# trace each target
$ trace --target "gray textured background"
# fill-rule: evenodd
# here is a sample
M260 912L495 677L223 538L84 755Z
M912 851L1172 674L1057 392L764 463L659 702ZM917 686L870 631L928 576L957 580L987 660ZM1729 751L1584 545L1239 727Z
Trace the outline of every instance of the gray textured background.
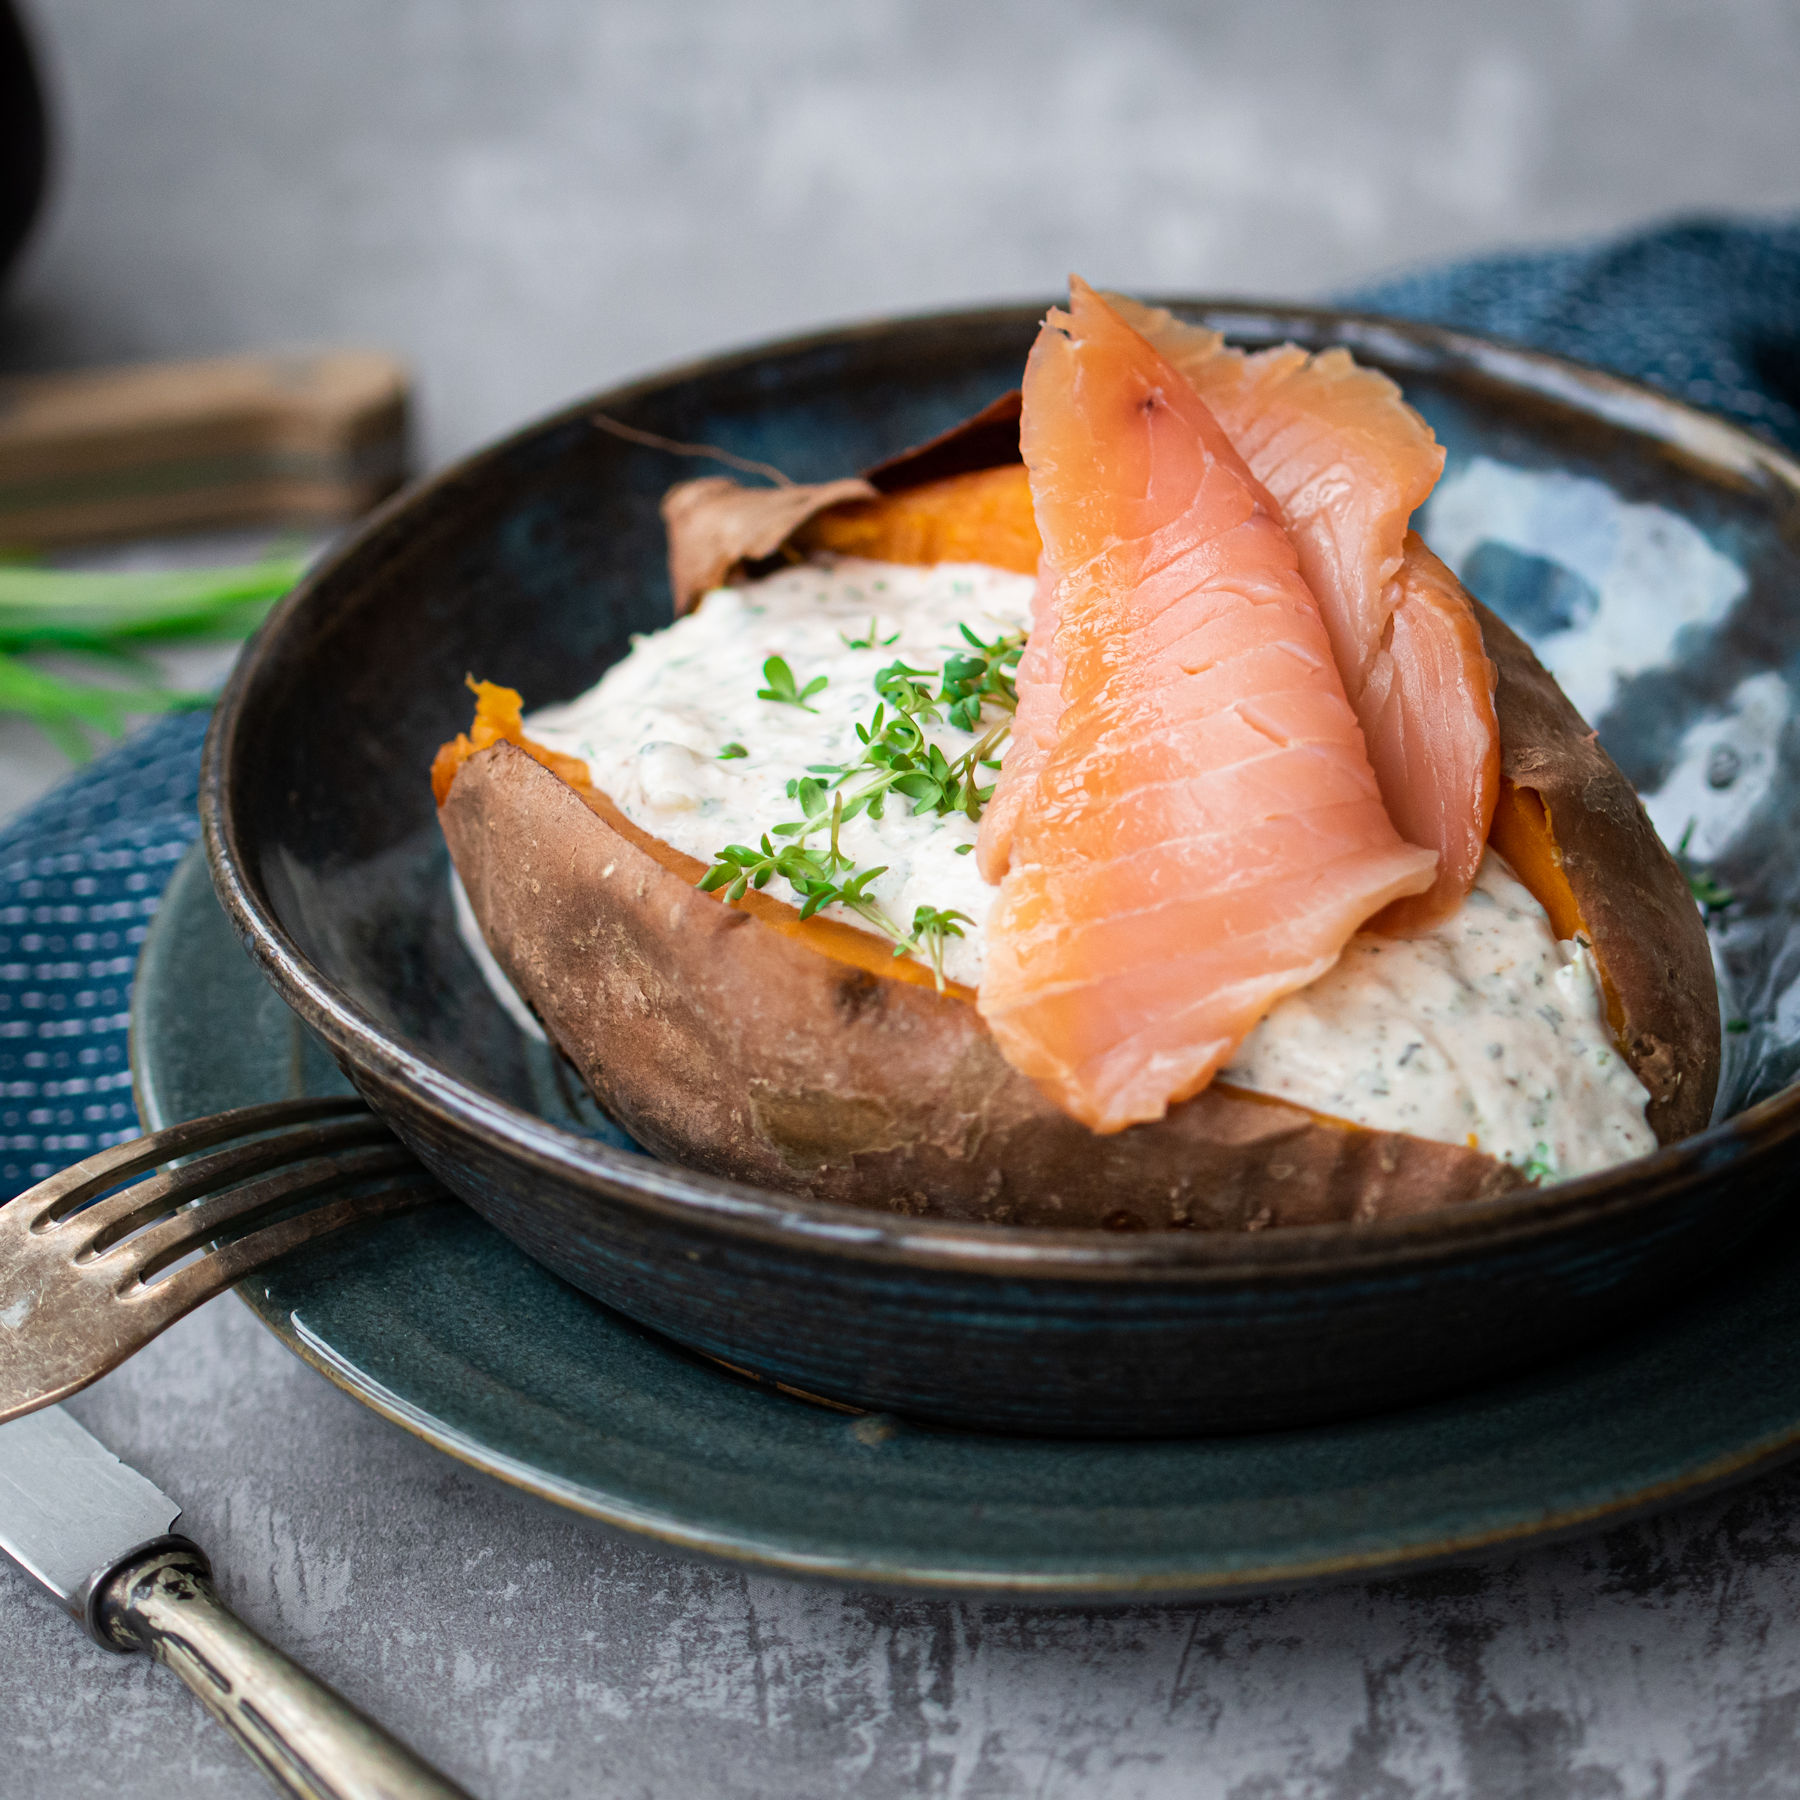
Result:
M877 4L512 0L34 0L64 123L64 176L48 223L0 319L0 357L19 365L357 338L401 349L419 373L425 450L441 457L577 391L660 362L847 316L1049 290L1070 266L1120 287L1308 293L1405 261L1610 229L1671 209L1800 205L1800 12L1790 0L1444 4ZM1223 1606L1088 1615L926 1604L738 1578L617 1542L430 1453L324 1385L226 1300L191 1320L72 1408L185 1503L235 1605L485 1796L1031 1796L1587 1800L1800 1794L1800 1476L1777 1475L1650 1523L1466 1571ZM99 1653L9 1571L0 1572L0 1796L251 1795L259 1781L166 1674Z
M1672 208L1800 204L1800 13L1790 0L1253 0L996 0L786 0L24 0L41 22L66 123L67 179L15 300L21 353L54 360L346 338L398 347L418 368L429 450L442 455L607 379L764 335L854 316L1051 291L1072 267L1119 287L1305 294L1398 262L1609 228Z

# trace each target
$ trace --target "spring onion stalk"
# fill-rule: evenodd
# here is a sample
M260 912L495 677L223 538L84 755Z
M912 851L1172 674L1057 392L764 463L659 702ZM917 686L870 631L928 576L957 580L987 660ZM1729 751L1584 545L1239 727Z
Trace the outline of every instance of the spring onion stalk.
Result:
M305 568L305 558L282 554L243 566L174 572L80 572L0 564L0 713L28 718L74 761L84 761L94 752L93 736L121 737L133 717L206 705L212 696L170 689L144 651L161 643L247 636L277 598L294 585ZM89 681L66 671L69 660L87 660L113 678ZM52 671L28 659L54 652L64 667Z

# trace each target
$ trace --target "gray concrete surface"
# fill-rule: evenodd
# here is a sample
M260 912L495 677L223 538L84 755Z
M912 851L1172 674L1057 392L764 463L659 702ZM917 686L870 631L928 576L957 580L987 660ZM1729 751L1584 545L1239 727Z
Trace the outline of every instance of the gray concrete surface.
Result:
M1489 0L1482 6L1277 0L1242 6L1087 0L954 4L612 0L34 0L65 123L65 173L48 225L0 319L0 358L21 365L353 338L400 348L419 371L426 453L439 458L570 394L657 363L846 316L1048 290L1070 266L1122 286L1308 292L1421 257L1613 229L1671 209L1800 205L1800 13L1789 0ZM1655 1521L1467 1571L1224 1606L1091 1615L925 1604L741 1578L618 1542L436 1456L334 1392L222 1300L77 1403L75 1411L180 1498L243 1612L487 1797L986 1796L1352 1800L1664 1800L1800 1794L1800 1476L1778 1475ZM0 1571L0 1798L257 1795L260 1781L166 1674L99 1653L9 1571Z
M483 1800L1287 1800L1596 1800L1790 1795L1800 1789L1800 1473L1780 1474L1646 1523L1471 1569L1223 1605L1084 1613L917 1602L767 1580L680 1562L622 1541L465 1469L386 1425L294 1360L230 1298L187 1321L70 1409L189 1507L183 1523L214 1554L228 1599L259 1627L423 1749ZM112 1800L122 1789L182 1800L250 1800L267 1790L171 1675L97 1650L10 1569L0 1572L0 1793L15 1800Z

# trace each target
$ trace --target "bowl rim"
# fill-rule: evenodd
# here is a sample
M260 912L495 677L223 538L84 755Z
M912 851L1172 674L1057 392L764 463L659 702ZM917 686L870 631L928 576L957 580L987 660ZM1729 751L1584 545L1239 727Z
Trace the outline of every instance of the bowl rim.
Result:
M250 734L251 701L289 630L342 573L385 551L409 520L532 444L602 412L615 416L667 388L756 366L928 330L1030 325L1055 300L947 309L879 318L767 341L672 366L580 399L533 419L401 490L358 522L274 609L239 657L206 735L200 783L202 837L214 888L245 947L286 1003L378 1091L391 1086L452 1136L472 1134L509 1160L584 1191L595 1201L660 1216L664 1222L798 1252L974 1276L1246 1286L1413 1270L1650 1209L1728 1161L1767 1160L1800 1135L1800 1081L1682 1141L1589 1176L1403 1218L1286 1227L1264 1232L1062 1230L905 1217L762 1189L603 1145L482 1090L393 1037L299 949L253 871L253 828L233 805L232 773ZM1228 297L1152 297L1235 338L1340 343L1390 369L1460 375L1539 398L1655 442L1664 453L1742 488L1760 489L1800 511L1800 462L1730 422L1630 379L1542 351L1451 328L1359 310Z

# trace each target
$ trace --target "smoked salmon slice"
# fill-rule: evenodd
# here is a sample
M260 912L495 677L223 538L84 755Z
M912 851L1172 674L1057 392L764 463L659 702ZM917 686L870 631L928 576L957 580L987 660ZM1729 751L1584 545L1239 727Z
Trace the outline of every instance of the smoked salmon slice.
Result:
M1384 644L1358 697L1357 712L1390 817L1405 840L1435 848L1439 854L1438 878L1425 894L1397 901L1371 922L1373 929L1400 936L1426 929L1454 911L1472 886L1486 848L1498 797L1500 765L1494 701L1495 677L1466 589L1415 533L1408 533L1396 585L1398 592Z
M1439 479L1445 453L1391 380L1336 348L1312 355L1290 344L1251 354L1226 346L1219 335L1123 297L1107 296L1118 313L1190 381L1256 477L1274 498L1296 548L1302 573L1320 604L1348 696L1361 724L1384 800L1403 837L1439 851L1438 877L1427 893L1395 904L1373 924L1394 934L1424 930L1457 909L1476 878L1498 796L1500 761L1493 672L1466 592L1409 528L1409 520Z
M1431 887L1437 855L1402 841L1388 815L1320 613L1276 506L1188 381L1091 289L1074 281L1069 312L1051 312L1026 366L1021 441L1049 571L1061 694L1049 747L1020 781L1006 870L991 915L979 1008L1007 1058L1066 1111L1102 1133L1154 1118L1207 1083L1273 1003L1324 973L1360 924L1394 900Z

